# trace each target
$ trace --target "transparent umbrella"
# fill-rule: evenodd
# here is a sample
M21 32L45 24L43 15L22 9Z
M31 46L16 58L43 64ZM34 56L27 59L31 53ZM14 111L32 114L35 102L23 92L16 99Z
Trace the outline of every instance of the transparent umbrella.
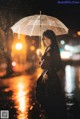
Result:
M41 11L40 14L38 14L30 16L25 17L20 20L11 27L11 28L13 32L18 34L18 39L20 39L20 34L31 36L39 36L39 49L37 53L38 54L40 54L40 51L43 52L45 51L44 45L42 41L42 35L45 30L49 30L48 29L53 31L56 35L56 36L61 35L69 34L68 33L68 28L58 19L54 17L46 15L41 14Z
M11 27L12 31L15 33L27 35L32 36L42 36L42 33L46 30L48 29L53 30L56 35L61 35L69 33L68 32L68 28L58 19L54 17L40 14L38 15L34 15L25 17L20 20Z

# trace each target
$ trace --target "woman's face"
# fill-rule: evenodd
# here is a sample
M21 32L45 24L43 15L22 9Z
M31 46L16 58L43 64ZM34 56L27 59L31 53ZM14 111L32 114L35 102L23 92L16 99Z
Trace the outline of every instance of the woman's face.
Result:
M43 36L43 39L44 43L47 47L51 45L51 39L45 36Z

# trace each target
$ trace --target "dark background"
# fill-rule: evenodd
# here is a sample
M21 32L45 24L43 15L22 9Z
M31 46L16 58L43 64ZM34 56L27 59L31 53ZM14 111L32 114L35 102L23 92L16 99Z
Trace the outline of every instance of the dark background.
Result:
M0 16L2 21L1 20L0 26L2 29L6 31L10 27L16 22L20 19L24 17L29 15L38 14L39 14L41 10L43 15L44 14L52 16L57 18L61 20L69 29L77 31L78 30L80 30L80 4L60 4L59 5L58 0L0 0ZM4 23L1 22L3 22L4 20Z

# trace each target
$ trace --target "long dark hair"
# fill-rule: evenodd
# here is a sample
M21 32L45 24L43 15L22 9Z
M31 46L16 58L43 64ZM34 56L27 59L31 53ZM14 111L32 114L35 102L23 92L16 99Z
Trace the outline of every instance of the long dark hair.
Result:
M51 40L51 44L50 48L51 46L50 54L51 52L51 57L54 56L56 67L56 71L57 71L62 67L62 63L60 55L60 53L58 45L56 38L56 37L55 33L51 30L46 30L43 34L43 38L45 36Z
M47 30L43 32L43 37L45 36L51 40L51 48L57 51L58 53L59 51L58 43L57 42L55 33L51 30ZM44 40L45 39L43 39L43 40Z

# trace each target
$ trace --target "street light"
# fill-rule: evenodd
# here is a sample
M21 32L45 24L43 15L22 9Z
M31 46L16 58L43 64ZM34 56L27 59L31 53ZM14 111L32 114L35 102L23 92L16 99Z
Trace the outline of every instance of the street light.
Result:
M13 42L12 41L11 52L12 66L14 71L17 72L21 72L25 70L26 70L26 66L27 52L27 44L28 46L25 36L23 36L21 35L20 39L16 39L18 38L15 36Z
M16 50L21 50L23 47L22 43L16 43L15 46Z
M80 31L77 31L77 35L80 36Z

